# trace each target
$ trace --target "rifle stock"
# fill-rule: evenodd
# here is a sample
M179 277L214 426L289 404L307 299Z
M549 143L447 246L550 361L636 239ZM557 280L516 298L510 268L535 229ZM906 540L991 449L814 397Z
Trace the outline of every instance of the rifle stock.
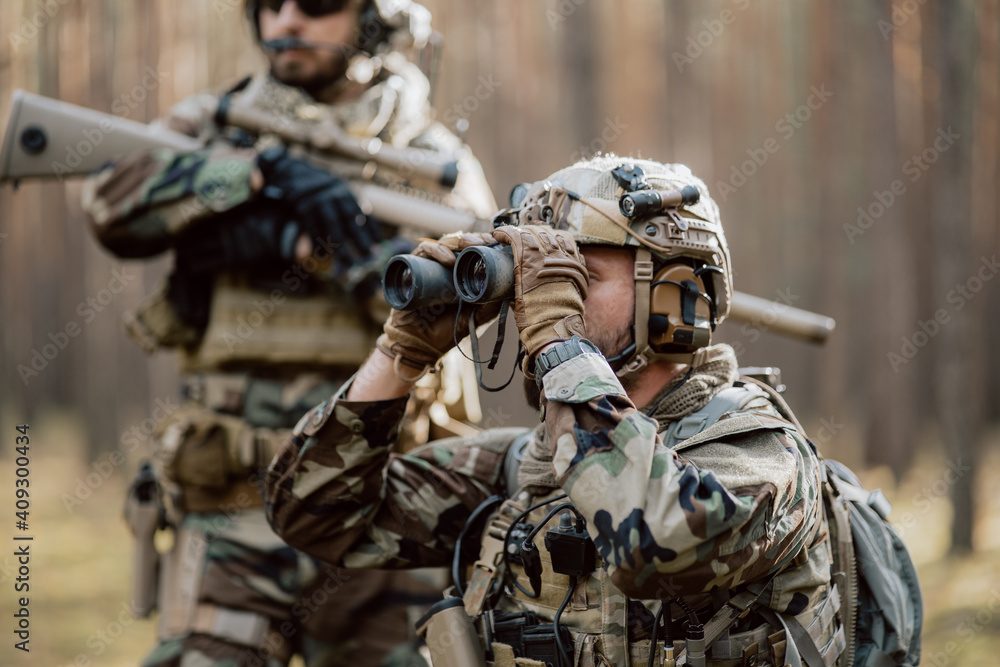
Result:
M202 147L196 139L155 125L149 125L20 90L14 92L6 134L0 152L0 183L29 178L65 178L89 175L109 162L135 151L162 148L186 152ZM375 140L365 142L344 134L340 129L322 124L309 131L293 123L274 120L252 109L235 107L224 110L227 122L252 132L270 132L286 142L307 148L320 159L341 158L383 166L398 173L412 175L446 185L455 182L456 165L425 150L394 148ZM353 178L348 180L363 209L384 222L434 235L472 228L486 224L471 214L428 199L412 196L365 180ZM836 326L832 318L735 291L730 316L732 320L810 342L823 344Z

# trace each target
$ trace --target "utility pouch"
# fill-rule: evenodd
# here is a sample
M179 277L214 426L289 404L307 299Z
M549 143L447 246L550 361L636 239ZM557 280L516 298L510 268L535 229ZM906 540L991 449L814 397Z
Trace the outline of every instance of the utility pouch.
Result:
M433 605L423 617L416 622L417 635L423 637L430 652L434 667L486 667L483 648L470 617L466 613L462 599L457 597L449 597Z
M508 657L514 659L513 665L547 664L556 665L560 664L559 650L554 623L541 623L537 615L532 612L511 612L495 611L489 625L494 662L499 665L509 662ZM573 647L573 639L568 629L564 626L559 627L563 646Z
M555 625L551 623L546 623L525 628L522 637L524 648L524 657L544 664L559 665L561 660L556 635ZM565 626L560 626L559 630L563 645L567 647L572 647L573 643L571 635Z
M249 474L257 462L253 429L240 418L221 414L194 404L185 404L173 414L163 426L158 455L164 472L168 478L183 487L191 486L212 489L221 489L229 485L235 476Z
M174 411L158 430L157 464L165 482L175 491L177 508L184 512L232 511L262 506L262 500L256 482L257 468L264 459L260 450L266 446L264 440L255 429L240 418L222 414L190 402Z
M160 556L154 542L156 531L165 526L165 514L159 487L151 465L148 461L143 461L127 494L124 512L124 517L134 540L132 593L131 608L133 616L137 618L147 618L156 607Z
M158 349L167 348L186 347L195 345L201 337L199 331L185 322L169 299L167 286L165 282L138 306L137 310L126 313L124 320L126 332L146 353L151 353Z
M492 632L492 641L510 646L513 650L515 655L525 655L523 637L525 629L540 624L537 616L532 612L511 613L500 611L494 611L491 628Z

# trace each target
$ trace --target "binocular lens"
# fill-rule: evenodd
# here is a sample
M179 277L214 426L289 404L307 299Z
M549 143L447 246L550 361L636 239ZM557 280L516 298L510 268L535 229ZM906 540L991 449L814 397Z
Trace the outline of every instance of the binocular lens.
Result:
M510 246L502 246L474 246L466 249L458 255L454 270L454 286L461 300L470 303L484 303L507 298L514 288L514 264Z
M432 305L454 303L456 299L451 274L448 269L435 261L410 255L397 255L390 260L386 266L383 277L383 289L386 300L391 307L397 310L411 310Z
M436 261L411 255L397 255L389 260L383 273L383 293L388 304L394 309L404 311L442 305L452 304L459 300L472 304L484 303L508 298L513 291L514 279L514 263L510 247L505 245L493 246L473 246L462 251L457 257L453 272Z

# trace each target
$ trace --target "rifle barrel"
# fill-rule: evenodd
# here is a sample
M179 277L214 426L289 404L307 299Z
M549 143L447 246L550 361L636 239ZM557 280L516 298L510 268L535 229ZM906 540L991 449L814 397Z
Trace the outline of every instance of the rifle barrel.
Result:
M836 324L833 318L766 299L737 291L733 296L729 318L791 337L818 344L824 344L834 329Z

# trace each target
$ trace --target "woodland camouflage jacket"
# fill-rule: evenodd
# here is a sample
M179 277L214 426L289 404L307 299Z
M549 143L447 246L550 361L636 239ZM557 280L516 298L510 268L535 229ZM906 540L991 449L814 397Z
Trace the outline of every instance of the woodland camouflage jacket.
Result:
M576 633L578 650L600 657L625 665L637 616L646 617L651 602L678 591L695 609L718 604L719 594L780 572L762 598L764 605L810 625L817 608L829 606L831 552L822 503L820 464L808 441L763 398L745 408L759 417L761 429L684 449L682 455L664 446L659 433L666 428L636 409L602 355L587 353L557 367L544 377L543 423L536 433L554 443L554 465L559 485L585 519L602 562L562 618ZM321 559L346 567L406 568L447 564L468 514L490 494L515 495L504 486L503 460L517 429L493 429L474 438L439 440L405 455L391 454L406 399L356 403L334 397L307 413L271 465L266 482L266 502L271 524L287 542ZM554 605L526 606L550 619Z

